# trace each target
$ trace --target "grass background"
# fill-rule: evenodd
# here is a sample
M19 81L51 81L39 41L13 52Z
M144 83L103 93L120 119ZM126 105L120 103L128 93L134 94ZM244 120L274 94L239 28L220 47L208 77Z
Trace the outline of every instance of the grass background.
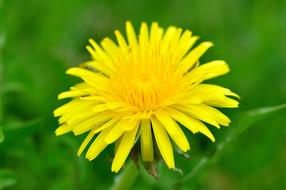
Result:
M221 59L227 60L231 68L230 74L211 81L230 88L242 97L239 110L223 110L235 121L230 127L219 131L213 128L218 144L228 137L230 131L241 128L244 111L258 107L282 104L286 102L286 54L285 50L286 20L286 0L239 0L235 1L221 0L190 0L142 1L122 0L118 1L106 0L51 0L47 1L29 0L0 0L0 142L0 178L0 189L84 189L109 189L116 175L110 172L112 148L108 149L98 158L92 162L76 156L77 149L84 136L75 137L70 134L55 138L54 133L58 122L52 115L52 110L65 102L57 100L57 94L68 89L68 87L75 83L75 79L64 74L66 69L89 59L85 46L89 37L99 40L106 36L114 39L113 31L117 29L124 30L124 22L130 19L138 30L141 21L149 22L156 21L163 27L174 25L191 30L196 34L201 36L201 40L211 40L216 45L203 57L202 61ZM222 151L218 161L200 172L189 180L174 186L181 177L180 172L168 171L165 165L160 165L160 178L156 181L142 171L131 189L209 189L214 190L235 189L283 189L286 185L286 172L285 168L286 156L285 141L286 137L285 110L277 112L266 119L251 125L249 129L241 134ZM189 134L189 138L192 148L189 161L176 155L176 165L185 173L190 172L207 155L215 149L215 145L202 136Z

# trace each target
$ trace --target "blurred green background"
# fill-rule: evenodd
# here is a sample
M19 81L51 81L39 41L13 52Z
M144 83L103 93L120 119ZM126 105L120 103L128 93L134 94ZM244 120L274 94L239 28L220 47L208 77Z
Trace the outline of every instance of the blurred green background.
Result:
M70 190L77 189L108 189L112 186L116 175L110 171L113 148L111 147L95 160L91 162L76 156L76 151L85 135L76 137L70 134L59 137L54 137L54 131L58 125L52 114L53 109L65 102L57 100L57 94L68 89L77 80L65 74L65 70L91 58L85 48L88 38L92 37L97 41L106 36L114 39L113 31L118 28L123 32L126 19L132 21L138 30L141 21L149 22L158 21L163 28L172 25L179 26L185 29L190 29L204 40L211 40L216 45L203 57L203 61L218 59L224 59L229 63L231 70L230 74L211 81L231 89L242 97L239 110L224 110L234 121L230 127L219 131L211 127L218 141L214 145L202 136L189 134L189 138L192 148L189 160L176 155L176 165L186 174L193 170L204 157L214 151L217 144L224 141L232 131L246 125L243 121L245 111L262 106L271 106L286 103L286 51L285 47L286 25L286 0L239 0L235 1L223 0L189 0L143 1L123 0L119 1L105 0L51 0L47 1L31 0L0 0L0 142L0 178L0 189L66 189ZM182 183L176 183L182 177L180 172L170 171L162 163L159 168L160 176L157 181L141 170L131 189L208 189L212 190L245 189L284 189L286 185L286 152L285 145L286 141L285 110L281 110L258 122L254 122L222 151L217 161Z

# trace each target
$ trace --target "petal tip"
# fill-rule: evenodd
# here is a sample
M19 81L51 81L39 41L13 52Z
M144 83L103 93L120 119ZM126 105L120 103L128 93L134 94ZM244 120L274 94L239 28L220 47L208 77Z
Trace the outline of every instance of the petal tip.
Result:
M58 129L56 130L55 131L55 135L58 136L62 135L62 134Z

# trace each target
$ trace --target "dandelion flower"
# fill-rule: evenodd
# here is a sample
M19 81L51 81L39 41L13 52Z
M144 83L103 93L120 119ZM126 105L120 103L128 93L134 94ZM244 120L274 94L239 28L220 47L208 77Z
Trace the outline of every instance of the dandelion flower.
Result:
M141 157L144 162L154 162L154 147L157 146L161 156L169 168L175 168L173 152L173 145L185 152L190 149L189 143L181 127L185 127L194 134L200 132L214 142L215 138L205 124L209 124L218 128L222 126L228 126L230 122L229 118L213 107L226 108L238 108L238 102L230 97L239 97L236 94L225 88L215 85L203 83L207 80L225 74L230 71L228 66L223 60L216 60L203 64L199 64L199 59L213 44L209 42L204 42L192 48L199 37L193 36L191 31L171 26L165 30L156 23L152 23L149 30L146 23L141 24L139 35L137 36L131 23L127 21L126 25L127 41L119 31L115 31L117 43L108 38L103 39L100 44L91 39L89 41L91 45L86 47L93 59L77 67L68 69L67 74L81 78L82 82L70 88L70 90L59 94L58 99L71 98L71 101L65 104L54 111L54 115L59 118L60 125L56 130L56 136L71 132L77 135L89 132L78 151L78 156L88 147L86 157L89 161L94 159L109 145L115 143L115 155L112 162L112 171L118 172L125 162L135 143L139 143L141 148Z

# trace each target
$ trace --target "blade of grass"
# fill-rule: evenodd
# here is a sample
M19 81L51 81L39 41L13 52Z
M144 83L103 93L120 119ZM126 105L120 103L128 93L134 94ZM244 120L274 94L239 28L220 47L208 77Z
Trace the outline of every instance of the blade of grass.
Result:
M0 127L0 143L2 143L3 142L5 137L4 136L3 131L1 125Z
M31 120L13 123L7 124L3 126L3 131L5 135L5 142L15 142L15 139L19 138L20 135L22 138L30 135L39 129L44 121L44 119L40 117L40 118L31 119ZM1 138L1 133L0 135L0 140Z
M4 136L2 127L3 119L3 113L4 109L3 100L3 91L2 93L4 83L3 80L3 59L3 49L5 41L5 36L4 25L3 20L5 19L0 19L0 143L4 141ZM0 18L2 18L4 17L3 12L4 12L3 10L4 4L3 0L0 0Z
M248 111L247 111L239 116L233 123L234 126L240 126L235 128L234 128L226 138L216 146L216 148L211 154L207 156L202 158L198 164L188 173L180 180L175 183L175 186L179 185L182 183L190 180L197 175L203 171L209 166L215 163L220 157L227 145L228 145L233 141L242 133L248 129L256 123L270 116L274 113L281 110L286 108L286 104L282 104L280 105L265 107L258 108Z
M4 169L0 170L0 189L4 189L12 186L16 184L17 182L18 181L16 176L14 172L13 172L9 170Z

